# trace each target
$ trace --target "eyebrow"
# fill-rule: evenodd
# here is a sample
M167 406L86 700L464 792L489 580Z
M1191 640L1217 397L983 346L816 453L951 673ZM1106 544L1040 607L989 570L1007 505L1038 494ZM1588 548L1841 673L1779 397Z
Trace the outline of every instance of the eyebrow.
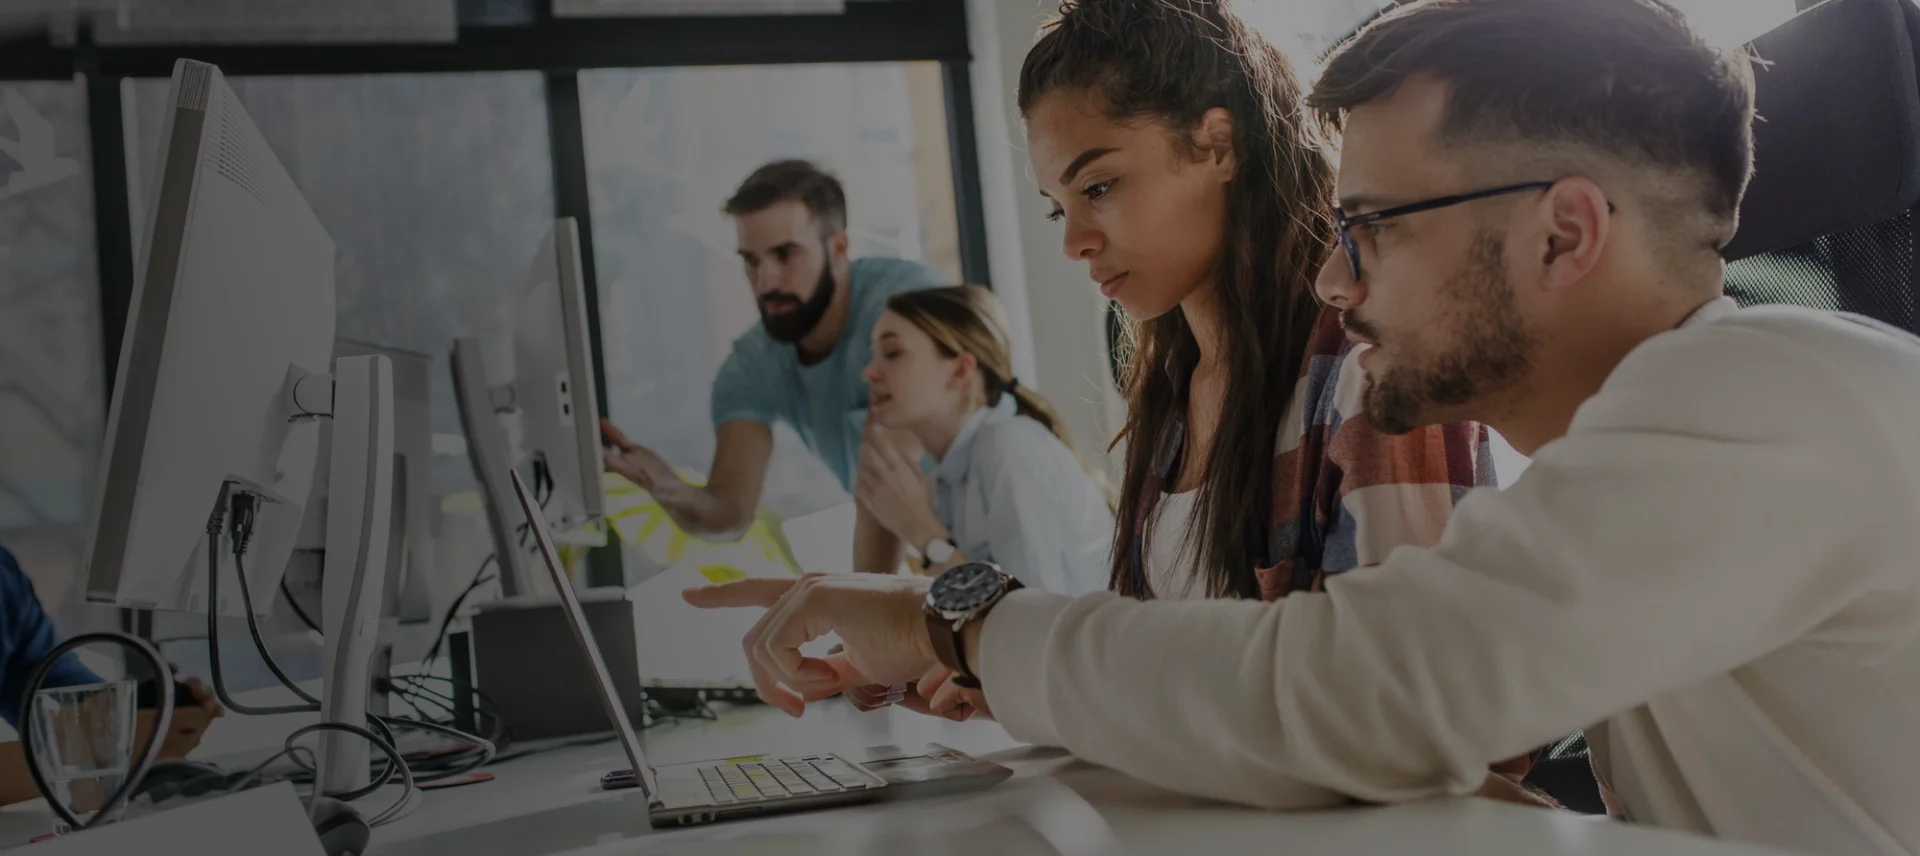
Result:
M1343 197L1336 201L1336 205L1344 212L1352 214L1361 209L1374 208L1380 207L1382 203L1377 197L1361 194Z
M1110 147L1108 148L1095 148L1086 150L1069 163L1060 176L1059 181L1062 185L1071 182L1076 175L1092 162L1119 150Z
M786 250L796 249L800 247L799 243L792 241L787 241L766 250L767 253L774 253ZM740 249L736 251L737 255L744 257L759 255L759 251L747 249Z

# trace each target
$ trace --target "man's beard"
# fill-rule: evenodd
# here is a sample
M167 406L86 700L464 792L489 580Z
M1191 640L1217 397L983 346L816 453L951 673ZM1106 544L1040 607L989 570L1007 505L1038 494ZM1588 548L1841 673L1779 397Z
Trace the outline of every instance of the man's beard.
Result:
M1539 346L1515 307L1513 288L1503 269L1503 239L1484 232L1477 237L1461 271L1442 285L1442 298L1452 301L1449 321L1455 340L1448 352L1429 356L1425 363L1395 364L1370 381L1365 397L1366 412L1379 431L1398 436L1437 421L1435 411L1467 405L1490 391L1515 383L1531 369ZM1362 321L1349 321L1350 328L1381 345L1374 329ZM1419 355L1408 354L1400 359L1415 360Z
M812 296L793 310L783 315L776 316L768 314L767 303L769 298L776 297L791 299L788 295L767 295L758 300L764 327L769 336L779 342L791 344L799 341L814 331L826 314L832 301L837 285L832 272L832 265L823 265L823 270Z

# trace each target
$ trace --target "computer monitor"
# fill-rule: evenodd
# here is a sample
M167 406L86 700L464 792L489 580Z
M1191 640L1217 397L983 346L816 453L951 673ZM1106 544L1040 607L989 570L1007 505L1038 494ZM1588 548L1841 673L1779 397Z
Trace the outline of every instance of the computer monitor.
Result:
M527 572L530 553L521 546L508 470L515 467L533 488L546 520L562 542L603 544L605 530L587 527L604 519L603 466L599 443L599 416L586 314L586 296L577 221L561 217L543 238L524 279L510 301L511 376L501 383L490 382L481 339L456 339L452 360L455 387L469 452L483 496L504 596L526 594L537 576ZM518 449L513 449L500 417L511 414L518 428Z
M392 363L381 355L334 359L334 243L219 72L213 65L181 59L173 68L158 169L109 411L103 468L85 560L88 599L129 608L241 615L239 574L244 572L256 615L269 609L311 497L321 418L330 418L329 508L322 627L325 637L321 714L324 721L363 726L385 569L393 481L394 421ZM371 778L366 742L332 732L321 735L318 784L324 793L351 790ZM233 497L258 499L257 513L249 520ZM251 523L251 539L234 537ZM220 597L205 597L216 580Z

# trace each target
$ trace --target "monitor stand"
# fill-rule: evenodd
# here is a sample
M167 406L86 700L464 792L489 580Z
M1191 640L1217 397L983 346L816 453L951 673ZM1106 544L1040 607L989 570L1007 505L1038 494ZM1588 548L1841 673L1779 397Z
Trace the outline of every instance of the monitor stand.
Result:
M366 729L374 655L379 635L391 530L395 444L392 362L383 355L343 357L335 363L326 544L322 589L321 625L325 631L321 721ZM327 795L362 789L371 782L370 744L361 736L331 730L320 732L316 791Z
M497 414L504 402L495 401L493 388L488 385L485 373L485 361L480 341L474 338L458 338L450 355L453 384L469 457L483 497L483 507L494 548L495 567L503 597L514 597L528 592L529 577L514 534L518 527L509 522L517 517L509 474L513 466L507 434Z

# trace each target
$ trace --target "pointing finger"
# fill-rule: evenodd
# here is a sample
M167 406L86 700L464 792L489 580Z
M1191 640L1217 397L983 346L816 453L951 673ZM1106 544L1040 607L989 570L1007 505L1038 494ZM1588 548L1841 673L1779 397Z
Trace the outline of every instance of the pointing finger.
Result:
M744 607L755 607L770 608L798 583L794 579L750 578L733 582L710 586L688 588L682 592L683 599L691 605L705 609Z

